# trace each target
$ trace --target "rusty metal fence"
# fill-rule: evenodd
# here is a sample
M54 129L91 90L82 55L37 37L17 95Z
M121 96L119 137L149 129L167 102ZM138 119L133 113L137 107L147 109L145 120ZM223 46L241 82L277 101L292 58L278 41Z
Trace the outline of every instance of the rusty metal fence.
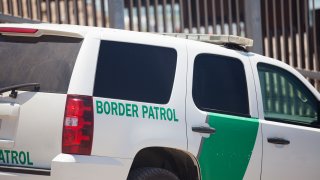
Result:
M132 30L143 31L168 32L200 33L213 33L224 34L245 35L244 24L244 0L134 0L127 0L125 3L125 8L128 13L128 17L127 21L129 25L128 29Z
M42 22L71 24L108 27L107 24L108 18L105 12L105 0L96 1L96 0L37 0L0 0L0 11L2 14L9 15L16 17L19 17Z
M264 55L278 59L298 69L301 73L306 75L312 84L313 84L320 90L320 76L319 72L320 68L319 56L320 48L320 37L318 34L320 26L320 9L315 9L315 0L262 0L262 29L264 40L263 44L264 48Z
M124 9L126 29L138 31L159 32L175 32L198 33L205 33L232 34L245 36L244 21L244 0L124 0ZM75 24L95 26L109 27L108 18L108 13L107 0L0 0L0 12L7 15L11 15L15 17L20 17L37 21L53 23Z
M255 47L262 46L257 52L280 60L287 63L296 68L320 91L320 75L319 50L320 39L317 32L320 32L320 7L317 9L314 2L320 0L202 0L123 0L123 10L125 29L138 31L157 32L207 33L222 34L230 34L251 37L255 40ZM0 15L7 17L10 22L10 17L28 19L34 21L56 23L75 24L108 27L110 26L108 14L108 0L0 0ZM260 14L256 17L252 17L250 13L255 11ZM259 39L252 36L259 34ZM252 4L256 4L256 6L249 6ZM259 23L251 26L252 23ZM254 9L251 7L259 7Z

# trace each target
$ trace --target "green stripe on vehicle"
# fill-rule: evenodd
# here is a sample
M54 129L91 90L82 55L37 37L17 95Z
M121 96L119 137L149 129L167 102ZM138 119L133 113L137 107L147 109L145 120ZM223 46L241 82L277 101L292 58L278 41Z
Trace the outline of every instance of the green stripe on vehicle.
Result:
M216 129L216 133L211 135L209 138L203 138L202 147L200 150L199 159L200 167L203 180L220 179L233 179L231 180L243 179L245 173L250 160L251 156L255 143L259 125L259 121L255 118L251 118L241 117L229 115L225 115L214 113L208 113L208 124L212 127Z

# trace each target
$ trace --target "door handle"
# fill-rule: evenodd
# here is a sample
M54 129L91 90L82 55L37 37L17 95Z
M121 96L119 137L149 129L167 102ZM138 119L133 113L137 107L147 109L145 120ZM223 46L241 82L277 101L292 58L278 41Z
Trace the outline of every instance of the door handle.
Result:
M279 138L269 138L267 139L269 143L275 144L286 145L290 144L290 141L285 139Z
M194 126L192 127L192 131L195 132L209 134L214 134L216 131L216 129L208 126L203 126L203 125L201 126Z

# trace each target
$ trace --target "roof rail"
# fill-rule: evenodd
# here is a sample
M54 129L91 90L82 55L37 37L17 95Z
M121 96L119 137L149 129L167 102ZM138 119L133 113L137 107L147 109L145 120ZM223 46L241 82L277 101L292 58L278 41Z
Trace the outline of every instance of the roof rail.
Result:
M204 42L221 45L232 44L238 45L246 47L252 47L253 45L253 40L251 39L233 35L220 35L202 34L193 34L175 33L160 33L160 34L169 36L187 39L199 41Z

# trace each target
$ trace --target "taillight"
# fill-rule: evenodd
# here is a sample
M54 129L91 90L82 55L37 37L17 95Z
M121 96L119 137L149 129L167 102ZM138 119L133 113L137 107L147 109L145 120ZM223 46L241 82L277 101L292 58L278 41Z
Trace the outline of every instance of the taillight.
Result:
M62 145L62 153L73 154L89 155L91 154L93 135L94 120L93 117L93 101L91 96L69 95L67 97L65 112L63 128Z
M25 33L32 34L37 32L39 30L37 29L26 28L22 28L6 27L0 27L0 33Z

